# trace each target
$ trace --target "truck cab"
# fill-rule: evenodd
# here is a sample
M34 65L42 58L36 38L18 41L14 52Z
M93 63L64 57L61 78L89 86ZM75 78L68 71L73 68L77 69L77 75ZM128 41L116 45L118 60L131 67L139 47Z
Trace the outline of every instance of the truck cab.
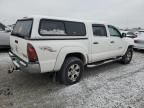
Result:
M84 70L84 66L90 64L96 63L100 61L104 61L114 59L119 59L120 63L126 64L130 63L133 53L133 40L129 38L128 40L123 33L122 35L117 28L111 25L89 21L77 20L62 18L55 17L37 16L30 17L18 20L11 35L10 40L11 52L10 50L9 54L12 59L15 68L26 72L33 73L37 73L56 72L57 77L62 83L67 84L73 84L79 81Z

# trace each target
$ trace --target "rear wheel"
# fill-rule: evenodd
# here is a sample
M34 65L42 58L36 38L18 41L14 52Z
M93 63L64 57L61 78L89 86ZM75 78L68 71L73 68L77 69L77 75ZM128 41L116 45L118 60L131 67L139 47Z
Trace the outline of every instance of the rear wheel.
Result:
M128 48L127 51L120 61L122 64L129 64L131 62L133 55L133 48Z
M66 85L69 85L74 84L79 81L82 75L83 70L84 72L84 67L83 63L79 58L75 57L68 57L70 58L66 58L66 60L65 60L63 65L60 71L59 73L58 71L58 77L60 81L61 82Z

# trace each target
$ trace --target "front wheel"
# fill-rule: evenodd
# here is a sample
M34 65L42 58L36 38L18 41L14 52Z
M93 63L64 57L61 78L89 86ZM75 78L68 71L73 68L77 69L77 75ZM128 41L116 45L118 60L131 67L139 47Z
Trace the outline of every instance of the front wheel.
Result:
M120 61L121 63L125 64L129 64L131 62L133 55L133 48L128 48L127 51Z
M58 76L61 82L66 85L70 85L74 84L79 81L82 75L83 70L84 72L84 67L83 63L79 58L73 57L68 57L70 58L66 58L66 60L65 60L63 65L60 71L59 73L58 71Z

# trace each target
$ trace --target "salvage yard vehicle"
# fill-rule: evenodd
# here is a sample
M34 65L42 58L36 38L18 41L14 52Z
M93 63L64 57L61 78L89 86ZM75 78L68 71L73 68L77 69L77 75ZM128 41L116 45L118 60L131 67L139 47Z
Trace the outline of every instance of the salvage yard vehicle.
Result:
M127 34L126 35L126 37L132 38L136 38L137 36L134 32L122 30L119 32Z
M5 26L1 23L0 24L0 49L3 48L9 48L10 46L10 31L11 33L10 29Z
M142 33L139 33L137 38L134 39L134 48L137 49L144 50L144 32L140 32Z
M126 64L130 63L133 55L133 47L134 43L131 38L125 38L125 34L121 34L117 28L111 25L103 24L90 21L74 20L63 18L50 17L42 16L31 16L33 17L24 18L17 21L10 38L10 42L11 50L9 53L14 65L9 71L13 72L15 70L20 70L26 72L33 73L37 73L56 72L56 78L62 83L67 85L74 84L79 81L81 77L84 70L84 66L110 60L119 60L121 63Z

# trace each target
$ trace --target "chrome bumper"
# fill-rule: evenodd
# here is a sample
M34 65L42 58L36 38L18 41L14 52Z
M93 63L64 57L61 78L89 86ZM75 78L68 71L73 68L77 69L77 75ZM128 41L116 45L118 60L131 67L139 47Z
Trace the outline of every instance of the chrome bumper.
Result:
M36 63L32 63L28 62L28 63L22 60L14 54L11 52L9 52L9 56L11 57L13 63L16 68L14 69L18 69L24 72L31 73L40 73L41 71L40 66L38 62Z

